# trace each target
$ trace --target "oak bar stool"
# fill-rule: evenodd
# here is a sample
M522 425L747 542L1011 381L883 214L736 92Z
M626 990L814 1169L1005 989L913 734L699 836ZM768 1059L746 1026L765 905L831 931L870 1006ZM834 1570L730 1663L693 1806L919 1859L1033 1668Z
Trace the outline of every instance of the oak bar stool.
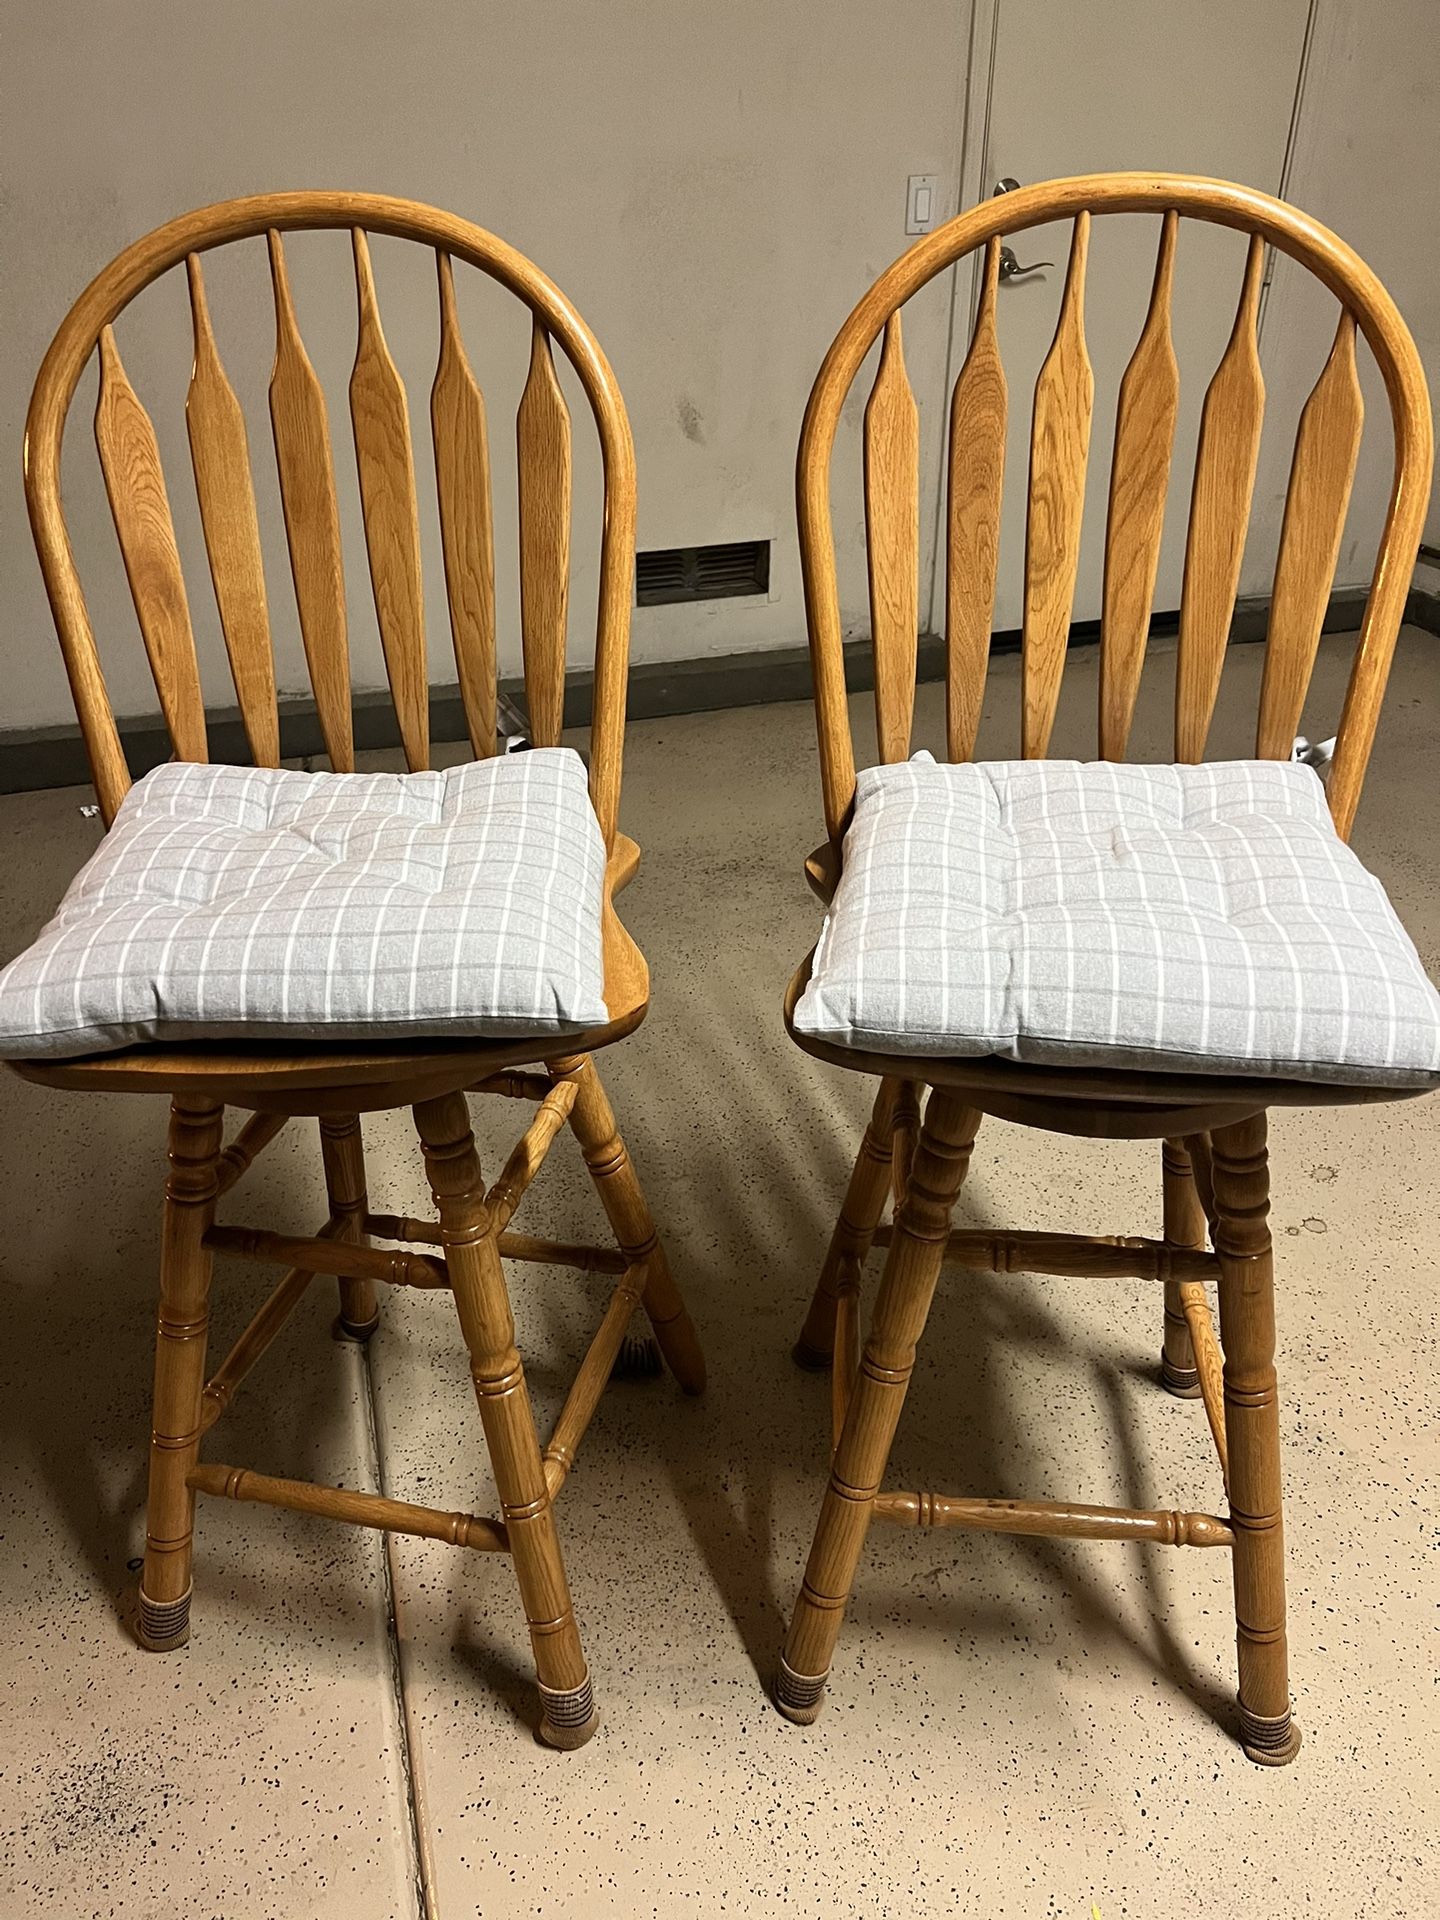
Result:
M1386 291L1349 247L1297 210L1239 185L1125 173L1039 183L973 209L917 243L868 290L831 346L811 394L798 453L798 510L828 838L806 870L831 915L785 1000L791 1037L814 1056L878 1078L874 1107L795 1357L834 1372L831 1475L777 1678L776 1703L795 1722L815 1720L871 1517L924 1526L1225 1548L1233 1555L1241 1736L1252 1760L1283 1765L1299 1749L1288 1689L1266 1136L1268 1107L1396 1099L1434 1085L1440 1065L1440 1005L1383 893L1347 847L1428 500L1433 444L1425 382L1413 342ZM1226 1515L881 1490L885 1467L943 1260L971 1269L1147 1279L1164 1284L1164 1383L1202 1398L1228 1492ZM1266 244L1312 271L1341 303L1333 349L1300 419L1274 587L1254 761L1202 766L1236 595L1263 413L1255 320ZM1071 619L1093 394L1082 312L1091 216L1153 212L1159 246L1149 311L1120 389L1106 536L1097 764L1046 761ZM1174 767L1123 767L1152 608L1179 384L1170 335L1171 282L1181 218L1214 222L1250 236L1233 333L1204 400L1179 621ZM1073 224L1058 326L1036 387L1031 438L1023 627L1021 761L971 765L990 645L1007 403L996 306L1001 238L1061 218ZM1164 1239L950 1229L951 1216L983 1114L1072 1135L1163 1140ZM947 766L909 759L917 651L917 411L903 367L900 308L938 272L985 249L974 335L953 391L948 438ZM1290 761L1337 557L1361 428L1356 329L1379 363L1394 425L1394 485L1327 783ZM863 433L879 765L857 773L847 711L828 478L839 411L868 350L884 334ZM860 1272L872 1244L888 1248L884 1276L861 1348ZM1218 1282L1219 1338L1206 1297ZM894 1226L880 1224L893 1185Z
M639 857L618 827L636 505L633 442L620 392L599 344L559 290L524 256L469 222L411 201L336 191L234 199L175 219L123 252L79 297L43 360L27 421L25 484L33 531L108 833L41 941L0 980L1 1048L23 1076L46 1086L163 1092L171 1105L140 1641L159 1651L189 1636L194 1499L199 1491L511 1554L533 1645L545 1741L577 1748L598 1724L557 1535L554 1505L641 1302L664 1357L687 1392L702 1390L705 1364L590 1054L635 1029L647 1009L648 971L612 904ZM317 1274L339 1277L342 1327L361 1340L375 1331L377 1282L453 1291L503 1511L489 1519L199 1461L201 1441ZM371 581L408 775L355 775L344 576L325 400L299 334L282 234L322 227L351 233L358 303L358 344L350 397ZM331 774L282 772L275 674L245 425L210 328L200 256L210 248L258 236L267 240L277 328L270 406L299 620ZM254 770L209 768L196 648L154 431L120 363L113 323L142 288L184 263L196 346L186 414L206 550ZM440 346L430 416L451 626L474 763L429 773L428 679L415 486L406 395L381 331L367 235L378 232L431 248L438 269ZM533 753L496 756L496 617L485 409L460 337L453 277L457 261L489 275L531 311L531 359L517 420L524 670ZM96 437L116 528L175 761L132 787L62 511L59 462L66 415L84 366L99 351ZM589 399L603 459L604 500L589 767L559 744L563 717L571 497L571 423L551 357L557 341ZM614 1292L546 1445L536 1437L501 1256L612 1275ZM215 1223L217 1203L293 1116L318 1116L330 1214L311 1238ZM511 1218L556 1136L573 1131L608 1218L614 1246L565 1244L510 1230ZM370 1211L359 1116L412 1106L439 1218L429 1222ZM207 1383L205 1334L215 1251L288 1269ZM534 1120L487 1190L471 1133L466 1090L535 1103ZM153 974L133 979L149 926L165 930ZM226 1106L251 1113L228 1147L221 1137ZM342 960L368 945L369 974L349 981ZM251 1002L279 995L262 1022Z

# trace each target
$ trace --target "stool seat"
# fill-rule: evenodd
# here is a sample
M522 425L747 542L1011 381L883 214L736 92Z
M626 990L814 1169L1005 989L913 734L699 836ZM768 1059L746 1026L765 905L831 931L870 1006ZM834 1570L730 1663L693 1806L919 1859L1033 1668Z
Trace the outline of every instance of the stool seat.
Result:
M1336 834L1319 777L1308 765L1249 761L1190 766L1031 761L939 765L922 753L909 762L862 769L838 889L792 1022L796 1034L853 1050L907 1057L979 1057L1072 1067L1249 1076L1398 1088L1426 1088L1440 1078L1440 999L1379 882Z
M35 943L0 972L0 1056L51 1059L104 1052L152 1041L407 1042L427 1037L552 1040L609 1025L601 937L606 848L589 800L583 762L568 748L548 748L432 771L397 774L316 773L175 763L155 769L127 793L111 830Z

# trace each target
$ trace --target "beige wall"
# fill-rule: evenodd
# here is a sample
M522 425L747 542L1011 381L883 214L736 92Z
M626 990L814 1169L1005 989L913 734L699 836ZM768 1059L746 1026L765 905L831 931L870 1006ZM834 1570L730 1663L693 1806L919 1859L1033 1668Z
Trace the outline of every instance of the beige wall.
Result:
M868 281L902 249L905 175L925 170L955 178L970 14L964 0L832 0L826 6L684 0L380 3L376 0L253 0L217 7L138 0L124 8L61 3L9 9L4 38L0 426L0 564L7 587L0 639L0 727L67 721L72 714L22 508L18 459L28 387L51 331L88 277L126 242L178 211L232 194L296 185L361 186L436 202L489 226L536 259L579 305L613 360L634 420L641 474L640 544L647 546L773 536L776 564L771 601L637 610L633 658L666 659L803 641L791 498L794 446L808 385L835 328ZM120 337L128 371L156 418L189 575L209 700L231 700L200 545L181 413L189 363L183 284L165 283L143 298ZM289 247L303 329L329 392L349 570L357 685L381 682L344 403L355 325L347 248L339 236L296 236ZM263 249L257 241L210 268L211 301L224 355L249 415L283 685L304 687L263 400L271 338ZM118 711L153 707L89 437L94 392L87 380L73 410L66 475L79 553ZM469 345L490 399L503 608L514 634L512 424L526 350L524 315L476 292L465 305ZM375 253L385 325L409 385L421 482L428 482L425 408L434 355L434 268L415 250L380 241ZM577 476L580 557L573 656L591 646L595 480L587 443ZM432 679L453 679L434 517L425 515ZM909 337L916 388L940 383L947 317L941 288ZM858 505L848 504L847 542L859 538Z
M177 211L236 193L295 185L362 186L441 203L491 227L534 257L574 299L610 352L631 410L641 465L641 547L770 536L776 543L770 600L636 610L632 657L652 661L795 644L804 639L791 500L793 452L805 396L823 350L859 292L902 248L905 175L939 172L944 204L957 192L970 51L971 0L840 0L784 5L771 0L588 0L440 0L407 9L375 0L255 0L211 7L144 0L122 7L10 7L0 57L0 327L0 563L6 588L0 636L0 730L73 718L21 504L18 455L28 384L54 326L87 278L129 240ZM1433 371L1440 366L1440 277L1435 271L1440 60L1432 0L1320 0L1290 193L1364 251L1394 288ZM189 348L183 285L172 277L139 301L120 339L130 373L156 418L187 567L208 700L232 701L203 559L182 421ZM262 247L250 242L207 268L222 349L250 419L282 687L305 688L264 407L272 328ZM340 236L296 236L289 248L303 328L330 395L349 571L356 685L382 683L344 409L355 322L347 246ZM73 411L65 480L76 541L118 712L154 708L90 440L93 386L86 380ZM496 463L503 657L516 668L512 416L524 370L525 317L479 283L461 290L468 342L489 398ZM424 412L436 343L432 268L419 251L381 241L375 253L385 324L411 393L422 492L430 483ZM922 581L930 580L951 287L945 275L907 313L907 353L925 434ZM1297 277L1281 263L1265 324L1272 421L1293 420L1326 348ZM856 408L852 404L836 467L842 585L851 624L865 624ZM579 432L573 661L589 657L597 475L585 432ZM1383 429L1370 434L1339 578L1364 580L1388 484ZM1280 431L1267 432L1245 587L1267 585L1290 450ZM433 511L423 513L433 681L453 679ZM1074 86L1077 140L1095 105Z
M1355 247L1385 282L1415 337L1434 397L1440 390L1440 9L1433 0L1319 0L1288 182L1289 196ZM1300 268L1278 260L1261 332L1269 411L1277 418L1293 422L1328 353L1334 330L1334 303ZM1367 351L1361 351L1367 425L1336 576L1338 586L1369 582L1391 483L1393 448L1382 384ZM1264 441L1255 502L1256 535L1249 545L1243 588L1256 592L1268 588L1293 442L1273 432ZM1440 500L1433 496L1427 538L1440 543Z

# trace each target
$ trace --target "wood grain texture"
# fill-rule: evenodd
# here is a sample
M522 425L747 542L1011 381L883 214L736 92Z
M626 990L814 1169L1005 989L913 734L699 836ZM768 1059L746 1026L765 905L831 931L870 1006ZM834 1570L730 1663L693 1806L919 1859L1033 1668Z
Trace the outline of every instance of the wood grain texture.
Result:
M608 847L615 843L622 776L630 624L633 600L636 497L633 439L619 386L600 344L565 295L532 261L492 233L443 210L398 197L337 191L304 191L254 195L194 210L145 235L110 262L77 299L54 337L36 380L26 424L25 492L40 562L104 817L112 820L130 781L60 500L60 454L66 413L100 333L144 287L188 255L256 236L297 231L356 228L414 241L477 268L521 300L567 357L588 401L599 445L604 483L590 747L590 795ZM329 465L329 447L321 412L319 444L322 465ZM313 411L301 396L302 427Z
M643 1304L660 1351L683 1390L692 1395L703 1391L707 1371L696 1333L672 1275L663 1242L594 1062L586 1055L564 1057L551 1063L551 1075L574 1082L578 1093L569 1120L613 1234L630 1265L643 1265L646 1275Z
M1085 343L1083 307L1090 215L1083 211L1076 216L1059 319L1052 344L1037 380L1032 423L1025 549L1025 575L1022 632L1022 753L1025 758L1043 756L1048 748L1064 669L1074 597L1093 401L1093 375Z
M649 998L646 963L614 912L614 895L635 872L640 850L618 828L635 522L634 451L622 401L600 347L555 286L501 240L437 210L372 195L264 195L187 215L139 241L102 272L72 309L43 364L27 424L26 495L51 605L107 825L130 785L60 504L59 455L66 412L96 342L104 363L97 433L147 641L178 747L204 748L195 659L153 434L120 369L109 324L131 298L166 268L188 261L197 349L187 420L227 640L243 634L238 678L256 756L274 758L273 684L262 677L269 656L243 425L215 348L197 255L210 246L267 232L278 319L271 406L298 602L333 761L352 763L341 557L325 403L297 330L279 231L330 225L353 233L362 320L352 396L372 570L384 631L388 588L400 593L401 640L414 638L407 608L414 495L404 405L380 330L363 227L412 239L485 270L523 300L545 335L559 340L581 381L598 430L604 477L590 790L607 845L602 932L607 1018L588 1034L515 1036L498 1042L433 1039L392 1046L228 1043L26 1064L37 1084L174 1094L162 1261L145 1565L139 1601L139 1638L157 1650L182 1645L188 1631L195 1491L478 1547L511 1550L533 1640L545 1740L577 1747L597 1724L550 1505L611 1372L632 1309L643 1301L661 1349L687 1392L704 1386L703 1358L633 1166L587 1053L637 1026ZM202 1432L220 1417L319 1271L341 1280L342 1324L362 1339L374 1324L376 1282L454 1292L507 1520L496 1521L195 1461ZM611 1274L619 1282L542 1459L527 1403L500 1262L505 1256ZM294 1113L319 1114L330 1218L311 1238L213 1223L215 1204ZM498 1230L568 1117L620 1245L601 1247ZM358 1114L414 1105L441 1219L413 1222L369 1210ZM215 1249L289 1267L205 1388L203 1347ZM441 349L437 465L445 491L447 422L458 423L448 500L460 514L489 500L465 490L483 463L483 411L456 387L458 332ZM465 1088L541 1100L543 1106L488 1203L469 1131ZM532 488L552 510L568 486L568 420L562 487L542 457L531 463ZM445 1258L370 1246L376 1229L440 1246ZM255 1110L229 1148L222 1148L223 1102ZM552 708L563 691L563 599ZM412 725L406 750L423 761L425 744ZM493 612L486 666L493 703Z
M243 413L221 363L209 314L199 257L192 253L186 260L194 340L194 362L186 406L187 431L212 581L242 720L255 765L279 766L279 726L270 623L252 473Z
M1179 373L1171 335L1171 309L1178 216L1172 209L1163 218L1151 298L1139 341L1123 377L1119 393L1107 517L1102 604L1098 750L1104 759L1124 759L1146 649L1161 542L1179 396Z
M222 1143L223 1109L212 1099L175 1098L171 1106L160 1265L160 1298L156 1339L144 1563L139 1598L139 1636L143 1645L158 1651L182 1645L188 1637L192 1578L194 1499L186 1477L197 1458L201 1431L213 1258L205 1242L218 1194L218 1162Z
M322 735L334 770L353 771L354 761L346 598L332 452L324 394L300 335L279 231L267 234L278 332L269 399L283 510L302 637Z
M892 1492L876 1496L875 1517L911 1527L958 1528L1027 1536L1144 1542L1197 1547L1227 1547L1233 1545L1233 1529L1223 1518L1206 1513L1164 1509L1136 1509L1057 1501L959 1497L935 1493Z
M215 1497L259 1504L483 1551L506 1552L510 1546L504 1525L495 1520L457 1511L444 1511L377 1495L272 1476L224 1463L208 1463L194 1467L187 1476L190 1489Z
M1176 760L1197 763L1203 756L1219 687L1238 586L1259 451L1265 394L1256 337L1265 243L1258 234L1251 237L1237 312L1229 343L1207 391L1202 412L1186 548L1177 660L1175 731Z
M1037 183L986 201L920 239L867 289L833 341L816 378L806 410L796 471L800 548L813 673L826 833L836 845L843 836L854 795L856 760L843 672L843 640L830 488L830 468L841 411L867 353L891 313L958 260L1000 236L1013 236L1081 213L1177 215L1260 236L1318 278L1353 313L1383 377L1394 428L1393 485L1372 593L1362 628L1328 789L1332 815L1343 836L1353 822L1426 511L1433 463L1433 431L1421 362L1403 321L1376 275L1344 242L1307 214L1275 198L1230 182L1177 174L1133 173L1087 174Z
M526 696L532 741L541 746L558 744L563 725L565 659L567 638L572 471L570 416L555 373L548 332L537 318L533 328L530 368L517 416L521 609Z
M1274 1345L1264 1145L1266 1107L1366 1103L1375 1090L1280 1080L927 1056L922 1077L935 1089L896 1227L879 1225L893 1148L893 1087L916 1072L914 1057L842 1047L796 1031L794 1012L811 973L808 959L791 979L784 1010L792 1040L820 1060L880 1078L880 1093L796 1359L816 1368L853 1339L859 1260L872 1244L890 1245L886 1276L857 1378L844 1355L832 1400L843 1426L777 1681L776 1704L789 1719L812 1722L822 1704L836 1638L871 1514L919 1527L947 1526L1086 1538L1114 1537L1233 1548L1239 1646L1241 1739L1252 1760L1281 1764L1296 1752L1286 1682ZM1396 437L1394 488L1328 789L1337 830L1348 833L1371 745L1432 469L1432 431L1414 344L1373 275L1335 236L1284 204L1224 182L1133 174L1050 181L982 205L921 240L864 295L826 355L807 406L797 470L797 498L828 843L805 863L809 882L828 903L840 878L855 789L829 486L837 423L867 353L889 316L936 274L995 238L1090 212L1149 212L1164 221L1151 306L1121 400L1106 598L1115 695L1101 721L1106 750L1122 753L1153 586L1154 556L1174 425L1174 375L1166 322L1177 217L1191 216L1258 236L1290 254L1339 296L1380 363ZM985 1270L1150 1276L1165 1287L1167 1368L1199 1389L1233 1505L1228 1515L882 1491L879 1483L940 1258ZM980 1113L1068 1136L1166 1140L1165 1239L945 1228L969 1131ZM1248 509L1255 395L1248 380L1260 254L1252 245L1241 315L1209 402L1211 493L1199 506L1199 601L1222 602L1221 647L1233 597L1223 577ZM1350 441L1343 340L1310 405L1309 458L1293 481L1294 604L1312 616L1316 550L1324 572ZM1217 1341L1204 1286L1219 1278L1222 1335ZM1210 1214L1216 1253L1205 1252L1196 1201Z
M417 1104L414 1116L438 1213L446 1261L530 1635L542 1702L541 1734L553 1744L576 1745L593 1733L596 1722L587 1667L574 1615L547 1481L498 1251L484 1205L485 1190L463 1093ZM556 1697L585 1704L567 1740L568 1715L552 1713Z
M368 242L362 229L352 229L358 308L357 353L348 389L371 580L383 652L404 753L412 771L429 767L428 679L417 504L408 404L404 386L388 350L380 319Z
M881 762L898 762L908 757L913 711L918 639L919 440L918 409L905 371L899 311L888 318L876 379L864 413L864 491L877 736Z
M441 317L439 358L431 396L431 418L447 596L458 677L471 747L476 758L494 755L497 745L496 694L497 666L492 499L485 403L466 356L459 325L451 258L441 250L436 254Z
M996 236L987 243L977 312L969 348L953 391L949 421L946 578L947 652L947 751L951 762L971 759L984 700L995 598L1004 469L1008 397L996 326L1000 240Z
M776 1698L782 1712L795 1719L813 1719L819 1702L902 1409L939 1274L952 1211L967 1172L980 1116L947 1090L938 1090L927 1103L912 1175L896 1227L829 1478L800 1593L787 1635Z
M1248 1756L1264 1764L1281 1765L1295 1758L1300 1738L1292 1722L1288 1670L1278 1390L1275 1366L1275 1329L1266 1116L1263 1112L1242 1123L1216 1131L1212 1137L1212 1166L1217 1223L1215 1242L1222 1269L1219 1290L1225 1424L1229 1455L1229 1497L1234 1530L1233 1573L1239 1676L1238 1696L1241 1738Z
M1336 568L1362 433L1364 409L1356 365L1354 317L1342 310L1330 356L1301 414L1289 481L1270 610L1256 749L1260 758L1289 758L1298 729Z
M808 1371L820 1371L832 1363L840 1298L847 1289L858 1289L860 1272L872 1244L891 1187L893 1156L894 1111L902 1081L887 1076L879 1081L871 1114L851 1173L847 1190L803 1327L792 1353L797 1364Z
M149 417L125 375L111 327L100 335L100 373L95 435L107 493L136 613L165 722L178 758L204 763L208 757L204 710L187 596L155 433Z
M1162 1186L1165 1247L1171 1250L1207 1248L1206 1221L1197 1194L1189 1157L1182 1140L1165 1140L1162 1151ZM1173 1274L1165 1280L1161 1370L1162 1385L1177 1398L1196 1398L1200 1391L1196 1360L1184 1312L1183 1281Z

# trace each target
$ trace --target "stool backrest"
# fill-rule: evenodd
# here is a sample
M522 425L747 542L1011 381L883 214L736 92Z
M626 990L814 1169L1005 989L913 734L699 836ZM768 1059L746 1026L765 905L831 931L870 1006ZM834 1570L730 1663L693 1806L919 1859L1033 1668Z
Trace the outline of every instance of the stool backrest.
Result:
M457 315L453 263L475 266L515 294L533 315L529 373L516 417L521 621L530 739L539 746L557 743L563 725L571 527L572 426L551 353L556 341L579 377L598 429L604 485L591 735L591 794L608 842L613 842L620 784L635 540L635 465L622 395L598 342L564 296L530 261L490 233L452 215L403 199L337 192L293 192L230 200L180 217L133 244L96 277L65 318L40 368L26 423L25 484L31 523L103 814L112 819L130 780L64 518L59 479L67 409L88 359L99 353L99 394L95 430L105 484L163 718L178 759L208 759L205 713L187 591L154 429L122 366L113 323L139 292L181 262L187 271L195 353L185 413L209 567L245 733L256 765L278 764L280 736L274 660L254 487L242 410L220 360L206 299L201 255L223 244L266 235L277 340L269 394L276 460L300 629L321 732L334 769L354 767L349 634L333 458L325 398L300 334L282 235L300 229L337 228L351 233L359 316L349 398L368 561L387 675L407 765L429 766L429 691L417 497L407 396L382 332L367 235L393 235L433 249L438 279L439 353L430 410L444 570L461 697L474 753L496 751L496 618L490 470L484 401L466 357Z
M1363 422L1355 334L1362 334L1382 374L1394 428L1394 481L1347 692L1327 791L1342 836L1352 825L1427 509L1434 454L1424 370L1405 324L1378 278L1342 240L1286 203L1232 183L1178 176L1113 173L1052 181L1012 191L970 210L919 241L877 280L847 319L820 368L805 415L797 468L799 534L816 696L827 829L833 842L843 834L855 788L830 496L830 463L841 407L869 350L883 333L878 372L864 415L864 490L877 730L881 761L902 760L910 750L919 621L919 417L902 359L901 308L922 286L967 254L985 249L974 334L950 399L945 517L947 752L952 761L972 756L985 688L998 550L1008 403L996 312L1002 238L1062 218L1073 226L1057 329L1036 383L1031 426L1023 593L1021 754L1047 754L1065 665L1077 569L1094 388L1083 323L1091 216L1153 212L1159 242L1149 310L1119 391L1105 538L1098 743L1101 758L1124 758L1150 624L1178 403L1178 370L1171 342L1171 292L1181 218L1243 230L1250 238L1232 333L1204 399L1189 514L1179 625L1174 750L1181 763L1202 758L1215 706L1238 587L1260 441L1264 396L1256 340L1266 244L1306 266L1340 302L1333 347L1300 418L1274 577L1255 754L1288 758L1311 677L1345 521Z

